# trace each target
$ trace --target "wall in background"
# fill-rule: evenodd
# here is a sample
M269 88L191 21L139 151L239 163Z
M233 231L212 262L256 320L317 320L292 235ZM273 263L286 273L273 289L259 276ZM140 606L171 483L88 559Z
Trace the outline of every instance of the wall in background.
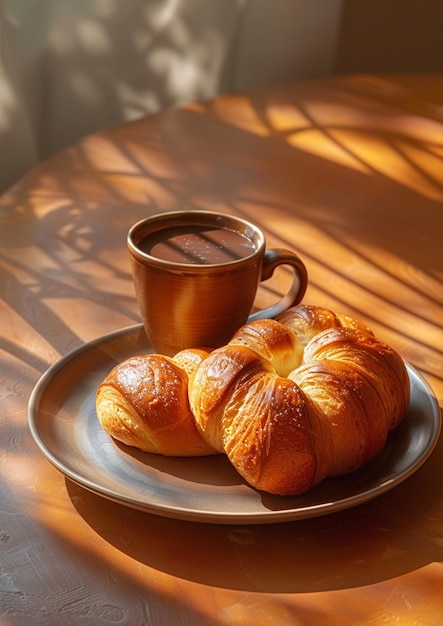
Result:
M341 24L337 44L335 71L340 73L369 72L443 72L443 0L344 0L341 13Z
M184 101L209 99L221 91L234 91L288 79L312 78L350 72L441 71L443 62L443 0L123 0L0 0L0 191L10 185L28 169L50 154L95 130L156 112Z

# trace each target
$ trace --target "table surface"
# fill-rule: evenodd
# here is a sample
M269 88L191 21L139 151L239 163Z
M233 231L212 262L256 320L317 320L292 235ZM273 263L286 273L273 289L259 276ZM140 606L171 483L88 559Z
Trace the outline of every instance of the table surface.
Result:
M292 248L304 258L311 279L304 301L358 317L398 351L422 375L443 407L443 76L387 76L361 75L286 84L182 107L89 136L38 166L2 197L0 205L1 322L0 327L1 407L0 506L0 624L96 624L265 625L441 624L443 619L443 445L441 438L429 459L412 476L385 494L356 507L315 518L265 525L225 525L176 520L128 508L80 487L52 466L34 443L27 422L27 403L34 385L47 368L74 349L112 331L139 323L125 242L127 229L141 217L165 210L204 209L240 215L262 226L269 246ZM286 287L284 270L260 289L258 304L271 303Z

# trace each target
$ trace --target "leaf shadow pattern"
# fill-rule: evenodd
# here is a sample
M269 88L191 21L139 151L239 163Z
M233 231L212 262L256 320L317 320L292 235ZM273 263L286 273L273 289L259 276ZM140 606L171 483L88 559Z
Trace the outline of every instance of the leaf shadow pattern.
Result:
M186 208L191 210L208 209L237 213L265 227L266 233L284 245L287 239L267 217L271 210L281 221L314 225L320 235L330 240L329 254L345 250L356 258L356 276L345 266L331 270L333 280L346 281L351 288L348 293L333 294L333 285L320 283L314 274L310 287L324 294L325 299L341 297L345 309L359 308L353 290L359 284L375 299L383 299L381 288L364 283L364 274L370 266L383 282L394 281L404 293L420 285L417 278L406 284L401 275L395 275L373 256L369 257L351 243L377 241L404 266L411 266L430 286L419 295L431 306L420 309L427 312L441 307L441 257L434 248L439 245L435 226L443 222L440 202L410 186L407 176L394 178L382 159L376 166L358 150L372 141L389 147L409 171L415 169L405 145L439 159L439 136L429 139L431 128L409 132L398 109L414 90L400 87L394 80L369 83L363 79L343 79L329 88L326 80L322 98L308 82L289 93L291 116L288 128L280 128L272 112L288 106L288 90L252 91L244 108L263 133L254 132L243 120L229 118L230 98L221 106L211 102L188 108L171 109L157 116L118 126L85 138L39 166L1 200L0 215L18 222L12 238L0 236L2 260L8 268L3 285L19 274L29 274L23 288L32 305L27 308L28 320L36 330L49 312L48 303L53 299L81 298L88 307L99 306L120 318L138 321L125 248L126 231L138 219L156 212ZM310 131L320 134L322 141L342 150L364 170L352 169L289 141ZM406 248L396 237L398 221L402 221L403 239L417 235L417 224L400 204L391 207L391 190L407 208L412 199L420 208L420 236L428 241L425 254L417 254L413 245ZM300 239L299 252L308 263L328 269L328 261L315 246L314 235ZM442 193L442 186L433 168L427 172L417 165L414 174L437 195ZM110 279L121 284L129 296L106 289ZM337 131L352 131L356 137L354 144L341 139ZM51 339L61 353L67 350L56 338L62 333L52 332ZM65 326L66 336L75 332L61 320L53 320L54 328ZM82 342L72 335L66 343L71 347ZM13 290L5 287L6 301ZM389 207L390 223L385 219Z

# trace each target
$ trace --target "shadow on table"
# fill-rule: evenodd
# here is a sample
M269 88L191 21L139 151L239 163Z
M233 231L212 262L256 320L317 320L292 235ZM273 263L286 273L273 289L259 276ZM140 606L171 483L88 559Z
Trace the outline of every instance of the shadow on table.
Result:
M430 458L413 476L391 491L369 502L348 510L316 518L280 524L260 525L216 525L173 520L127 508L91 493L67 480L67 488L72 501L81 516L106 541L132 558L154 569L185 579L222 588L263 592L307 592L343 589L372 584L414 571L432 562L443 561L443 503L440 477L443 473L443 436Z

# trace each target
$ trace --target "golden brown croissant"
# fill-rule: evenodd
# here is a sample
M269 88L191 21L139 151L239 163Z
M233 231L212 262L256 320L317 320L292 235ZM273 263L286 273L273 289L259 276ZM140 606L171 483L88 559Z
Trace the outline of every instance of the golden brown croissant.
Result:
M190 378L189 395L191 408L203 436L212 447L226 454L233 465L248 483L258 489L280 495L295 495L303 493L328 476L337 476L355 471L377 455L385 445L389 434L406 414L409 402L409 380L404 363L397 353L375 337L366 327L348 317L340 316L322 308L301 305L288 310L276 320L259 320L242 327L227 346L214 350L199 366Z
M97 393L97 413L102 426L116 439L147 451L179 456L224 453L242 477L255 488L276 494L295 495L305 492L328 476L337 476L355 471L379 453L385 445L389 434L406 414L409 402L409 380L403 360L394 350L376 338L366 326L346 316L341 316L321 307L299 305L288 310L275 320L259 320L246 324L234 336L228 345L213 351L184 350L173 358L151 355L130 359L115 368L102 383Z
M96 403L97 416L103 428L117 440L145 451L174 456L194 456L214 454L214 450L202 439L197 429L188 401L188 376L209 353L202 350L185 350L171 358L157 354L149 354L133 357L117 365L106 377L97 390Z

